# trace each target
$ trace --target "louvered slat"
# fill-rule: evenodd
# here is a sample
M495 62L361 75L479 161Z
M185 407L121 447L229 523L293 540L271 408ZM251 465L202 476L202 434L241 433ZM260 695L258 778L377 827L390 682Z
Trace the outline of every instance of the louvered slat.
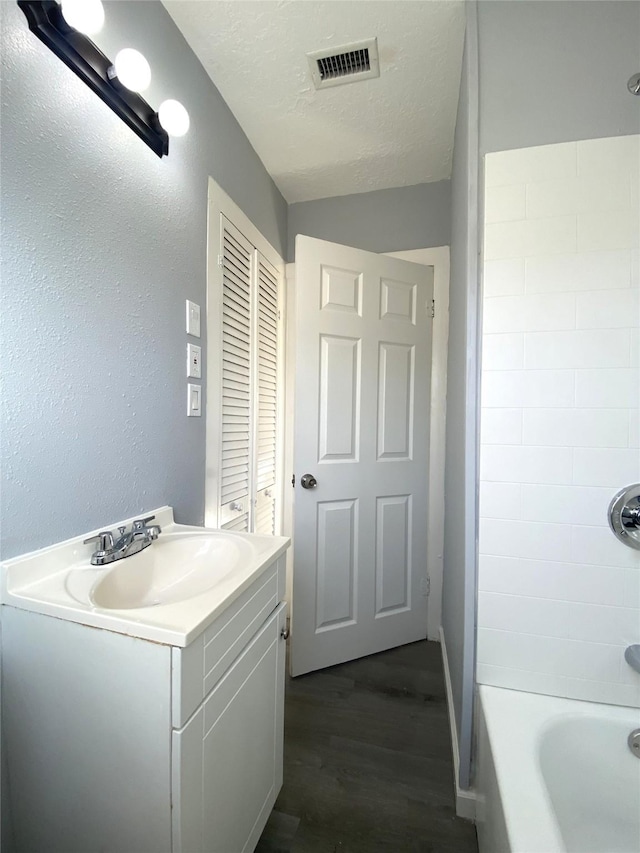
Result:
M231 531L240 532L248 532L248 514L239 515L238 518L223 525L223 529Z
M231 511L229 505L233 502L241 502L246 510L249 506L251 411L251 270L253 247L235 229L223 226L222 245L222 268L223 272L222 305L222 405L220 480L220 499L226 518ZM233 518L222 527L232 530L248 530L249 517L247 511Z
M256 489L259 494L264 490L274 486L276 481L277 405L276 391L277 371L278 326L277 303L277 274L259 253L258 258L258 310L257 327L258 368L257 433L257 456ZM272 498L267 499L268 513L262 502L266 499L262 496L262 501L258 499L256 517L256 531L274 533L274 502Z

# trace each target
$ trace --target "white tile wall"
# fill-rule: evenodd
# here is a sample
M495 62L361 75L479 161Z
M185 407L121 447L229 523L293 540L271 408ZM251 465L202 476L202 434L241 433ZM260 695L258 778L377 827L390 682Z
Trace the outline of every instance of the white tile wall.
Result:
M578 143L571 143L501 152L497 154L487 156L485 163L485 184L487 188L498 186L511 185L549 180L561 180L578 175ZM589 173L594 172L587 165L584 169ZM593 151L591 156L598 156ZM601 159L607 159L601 155Z
M491 154L485 160L485 237L484 241L479 593L478 604L478 680L484 683L589 700L640 706L640 677L623 660L624 647L640 640L640 554L619 544L607 527L606 510L613 494L624 485L640 481L640 192L640 135L587 141Z
M630 412L626 409L580 409L574 408L556 409L540 408L522 409L522 430L520 443L527 445L625 448L631 445L629 420ZM502 409L486 410L499 413Z
M525 353L524 364L525 369L583 368L606 367L627 367L629 363L630 337L630 329L613 329L589 327L589 330L554 331L527 333L524 340Z
M623 289L633 286L638 287L637 279L632 279L633 252L629 250L620 250L549 256L532 256L525 259L524 268L523 290L529 293L544 292L554 292ZM522 263L522 259L512 259L508 263L514 264ZM485 290L485 296L502 295ZM507 262L487 261L486 267L494 264ZM513 290L508 292L522 292Z
M509 185L494 188L485 208L485 223L491 223L524 219L526 202L525 185Z
M511 369L507 371L501 370L488 370L482 373L482 406L487 407L561 407L575 406L576 397L576 371L569 370L523 371Z
M484 292L486 296L502 296L523 293L525 288L525 263L523 257L513 259L499 259L485 262L484 271ZM628 275L630 280L630 269Z
M528 484L520 484L522 507L520 518L531 521L541 521L566 525L570 524L606 527L607 522L602 512L602 503L607 503L611 496L611 489L578 486L574 485L567 486Z
M575 394L575 406L580 407L625 408L631 411L637 411L640 401L640 369L636 368L600 369L583 369L576 371Z
M487 408L482 412L481 425L482 440L484 444L520 444L522 440L522 431L523 409L515 409L499 408L493 409Z
M484 336L482 358L483 364L487 370L506 369L512 370L524 368L524 334L492 334Z
M485 298L483 306L483 330L486 335L501 333L527 332L556 329L574 329L576 320L576 295L569 293L551 294L530 294Z

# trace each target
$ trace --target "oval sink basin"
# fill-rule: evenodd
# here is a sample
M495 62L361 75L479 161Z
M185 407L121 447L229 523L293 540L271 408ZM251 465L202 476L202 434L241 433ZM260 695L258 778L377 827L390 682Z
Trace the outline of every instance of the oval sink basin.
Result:
M111 570L91 589L90 598L94 606L106 609L129 609L150 607L178 602L202 594L226 579L251 556L251 548L248 542L223 535L201 534L177 534L161 534L160 538L141 552L116 562Z

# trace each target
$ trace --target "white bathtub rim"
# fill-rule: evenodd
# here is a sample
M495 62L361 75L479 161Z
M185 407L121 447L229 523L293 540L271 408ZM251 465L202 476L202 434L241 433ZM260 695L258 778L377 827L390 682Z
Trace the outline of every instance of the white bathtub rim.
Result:
M540 743L545 732L562 718L598 717L628 721L631 714L640 712L632 708L532 693L479 684L480 699L496 778L501 795L501 803L506 831L511 849L520 853L565 853L566 845L560 831L552 801L548 793L539 760Z
M538 732L536 722L524 723L524 714L536 711L537 700L550 698L481 684L479 690L495 774L501 796L501 803L510 849L519 853L563 853L566 849L555 819L555 814L540 773L534 751L537 747ZM548 718L548 709L543 717ZM515 702L520 707L514 708Z

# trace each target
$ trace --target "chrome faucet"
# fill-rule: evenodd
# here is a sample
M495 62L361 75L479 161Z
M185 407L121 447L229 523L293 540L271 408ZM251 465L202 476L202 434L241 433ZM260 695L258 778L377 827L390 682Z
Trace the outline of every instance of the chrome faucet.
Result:
M130 531L126 532L126 527L122 526L118 528L119 535L116 539L111 531L103 531L94 536L84 540L84 545L97 540L98 547L91 557L91 564L95 566L102 566L138 553L150 545L156 540L161 532L161 528L157 525L147 526L148 522L154 520L155 516L151 516L146 518L134 520Z

